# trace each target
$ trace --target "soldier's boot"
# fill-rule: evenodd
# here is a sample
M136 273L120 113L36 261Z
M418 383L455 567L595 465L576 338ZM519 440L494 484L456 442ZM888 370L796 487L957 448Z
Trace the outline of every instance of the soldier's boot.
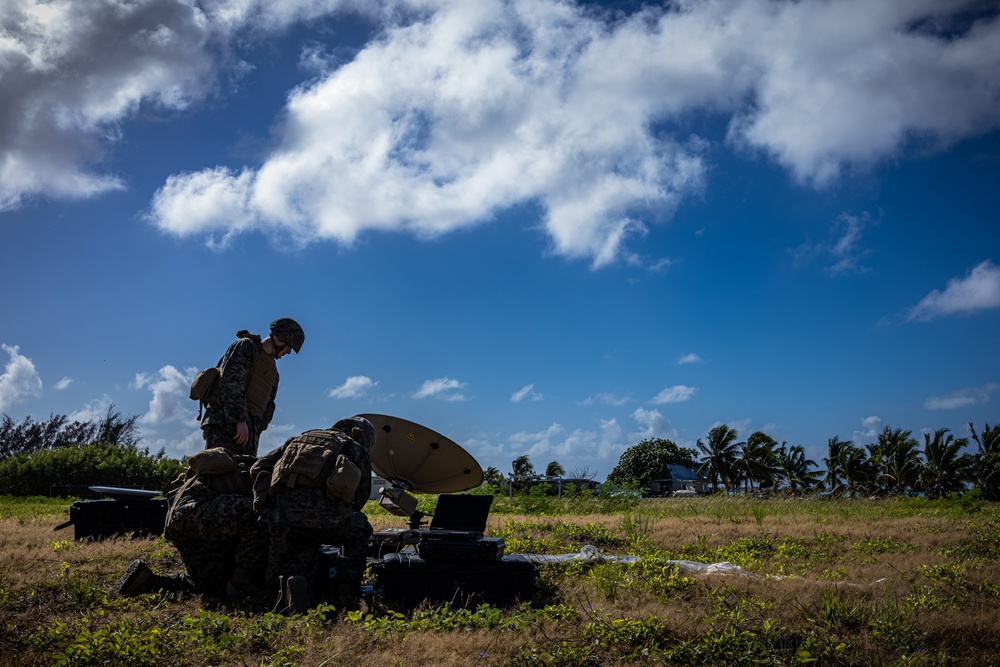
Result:
M308 586L308 582L306 578L302 576L289 576L285 582L285 596L287 604L287 612L290 614L305 614L311 607L311 598Z
M255 596L256 591L248 571L240 567L236 567L226 585L225 594L228 598L240 599L251 596Z
M363 571L352 564L346 564L347 559L342 559L337 567L337 573L332 583L332 603L338 611L356 610L360 608L361 596L361 586L363 578Z
M116 596L123 597L130 597L155 591L155 573L140 559L136 559L130 564L121 578L111 587L111 593Z
M129 565L124 574L111 588L111 594L121 597L131 597L160 591L175 592L194 592L194 583L185 575L157 575L142 559L136 559Z

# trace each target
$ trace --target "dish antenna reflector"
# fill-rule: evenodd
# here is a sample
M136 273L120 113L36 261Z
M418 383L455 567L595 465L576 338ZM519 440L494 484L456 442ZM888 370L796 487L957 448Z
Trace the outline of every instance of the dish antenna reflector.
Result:
M484 478L482 468L474 457L453 441L431 429L401 418L382 414L360 414L372 423L376 431L376 442L371 452L372 467L376 473L391 483L417 493L439 494L465 491L479 486Z

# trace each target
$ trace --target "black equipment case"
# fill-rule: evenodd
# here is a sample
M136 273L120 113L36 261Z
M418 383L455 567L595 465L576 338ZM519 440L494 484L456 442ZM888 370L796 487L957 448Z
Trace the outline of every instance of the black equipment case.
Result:
M163 533L168 506L168 500L157 491L94 486L89 488L96 493L102 493L110 497L100 499L75 501L70 507L70 519L54 529L58 530L74 525L74 539L99 538L116 535L158 535Z
M497 606L509 606L520 601L530 602L533 597L537 567L523 555L508 555L489 561L449 561L428 562L409 549L400 552L387 554L372 567L386 604L400 603L408 608L413 608L426 599L433 604L448 602L456 606L464 607L487 603Z

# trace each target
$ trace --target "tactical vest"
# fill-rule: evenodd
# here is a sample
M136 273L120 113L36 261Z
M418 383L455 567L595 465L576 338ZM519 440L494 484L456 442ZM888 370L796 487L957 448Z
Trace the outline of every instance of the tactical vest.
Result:
M278 374L274 356L264 353L258 342L254 357L246 394L247 405L249 413L262 421L267 421L265 417L272 395L273 390L278 380Z
M279 487L293 489L297 487L324 488L328 496L349 504L360 482L360 469L341 452L351 438L336 429L307 431L286 444L281 457L272 470L270 489L272 493Z

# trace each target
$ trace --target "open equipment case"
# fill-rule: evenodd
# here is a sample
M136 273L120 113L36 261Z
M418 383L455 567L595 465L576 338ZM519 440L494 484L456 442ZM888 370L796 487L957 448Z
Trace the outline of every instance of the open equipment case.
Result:
M375 531L369 541L369 561L376 580L375 593L380 594L386 606L401 605L411 609L425 600L433 604L448 602L456 606L472 606L482 603L507 606L532 599L537 571L536 565L522 555L505 553L504 539L484 537L493 496L459 494L482 484L483 472L477 461L455 442L431 429L398 417L376 414L361 414L375 426L377 438L371 453L373 470L390 484L380 489L379 504L393 515L407 519L408 528ZM411 493L439 493L436 508L427 526L424 514L416 509L418 500Z

